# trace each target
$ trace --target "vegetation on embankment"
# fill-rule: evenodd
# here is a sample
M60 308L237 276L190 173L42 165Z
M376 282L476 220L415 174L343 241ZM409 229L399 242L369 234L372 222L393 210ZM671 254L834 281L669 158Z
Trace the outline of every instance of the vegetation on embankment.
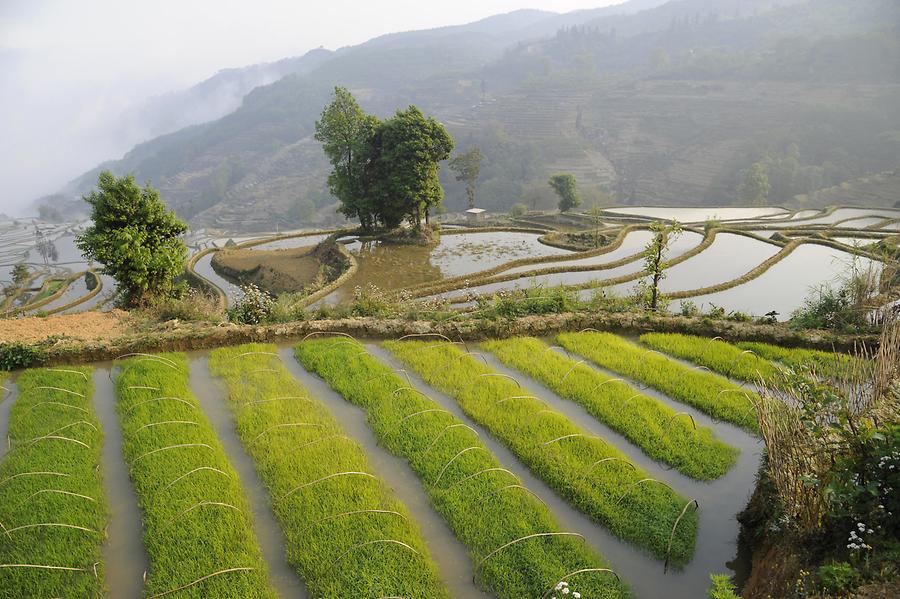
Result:
M720 339L688 335L664 333L648 333L640 336L640 342L654 349L694 363L728 377L751 383L769 382L777 380L781 371L778 366L748 350L743 350L737 346Z
M667 485L651 478L605 441L588 433L523 389L450 343L437 342L391 341L384 344L398 358L421 375L428 384L453 397L467 414L503 443L536 474L576 507L619 537L676 566L684 566L693 555L699 518L693 501L682 497Z
M144 541L151 565L145 582L145 593L150 598L177 593L179 597L256 598L274 598L276 593L268 586L267 569L254 535L251 512L236 472L230 464L213 428L189 388L185 355L170 354L156 357L136 357L120 363L121 370L116 378L117 410L123 433L123 450L130 477L142 509Z
M719 440L709 428L697 426L690 415L676 411L659 401L640 392L622 379L607 376L584 364L554 352L552 347L534 338L517 338L505 340L484 342L481 346L493 353L505 364L535 379L560 396L572 400L583 407L595 418L621 434L650 457L672 466L687 476L701 480L711 480L723 476L736 461L738 451Z
M70 368L63 370L28 370L17 379L19 395L11 409L9 431L10 451L0 466L0 520L3 530L0 540L0 588L4 597L54 597L69 596L101 598L104 590L104 568L101 552L108 517L100 471L103 434L91 401L93 390L89 368Z
M20 346L28 349L32 359L18 365L81 363L109 360L125 353L200 350L251 342L272 342L297 340L314 331L336 331L362 338L388 339L416 333L432 333L469 341L525 336L546 336L589 328L623 333L640 334L649 330L721 338L733 341L760 341L784 346L853 351L854 347L877 347L878 337L871 334L846 334L833 331L793 329L783 325L740 322L703 316L684 316L657 314L640 311L602 311L581 307L576 310L548 313L505 317L458 314L451 318L414 312L409 314L392 313L382 316L368 316L364 309L354 316L349 308L310 314L312 319L263 325L238 325L202 321L138 322L125 329L113 327L109 336L95 336L86 341L77 338L77 327L69 335L54 326L54 333L41 341L30 341L25 344L0 344L0 356L19 351ZM83 315L70 315L75 327Z
M787 348L767 343L757 342L739 342L735 344L740 350L750 351L764 359L779 363L796 370L807 369L817 376L835 379L845 376L850 369L861 367L860 359L849 355L824 351L799 348Z
M546 505L523 486L517 476L506 470L473 430L434 401L413 389L394 371L365 352L361 344L338 338L302 342L295 347L295 355L304 366L317 374L350 402L366 410L368 423L382 444L395 454L405 459L418 476L433 505L470 552L479 584L498 598L541 597L561 580L568 581L572 590L586 597L629 597L627 587L608 572L595 570L610 567L580 540L562 531ZM575 577L568 574L578 571L584 572Z
M449 597L412 516L381 479L374 475L362 447L346 435L340 424L323 404L315 399L290 375L270 344L251 344L215 350L210 357L210 372L225 379L228 391L228 400L242 445L251 456L269 493L271 505L286 535L288 560L301 575L312 597L400 597L426 599Z
M649 386L673 399L693 406L714 418L735 424L751 432L758 433L758 425L755 408L759 398L754 392L734 384L724 377L710 373L697 371L657 353L638 346L612 333L585 332L570 334L561 334L556 338L560 345L570 351L585 357L602 367Z

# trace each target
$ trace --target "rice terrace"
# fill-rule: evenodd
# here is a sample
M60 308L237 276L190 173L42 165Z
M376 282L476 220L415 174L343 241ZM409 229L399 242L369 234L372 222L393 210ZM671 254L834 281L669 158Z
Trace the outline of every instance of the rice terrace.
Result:
M232 34L226 40L191 8L138 10L141 0L108 14L89 0L79 11L59 6L45 14L22 3L0 11L0 33L13 44L0 76L23 94L12 113L46 105L71 122L48 133L33 120L37 149L9 127L20 152L1 157L10 200L0 207L0 598L289 599L867 599L900 597L900 75L900 7L888 0L603 0L496 14L506 4L493 1L402 10L391 0L369 5L206 6ZM48 61L60 50L28 36L58 37L59 18L83 28L83 40L65 38L75 56L97 40L102 85L78 84L78 113L61 103L68 81L45 82L55 96L42 105L16 73L42 70L16 60L39 47ZM186 77L221 61L245 61L186 89L156 80L135 21L166 32L177 58L152 57ZM354 12L355 22L320 21L327 9ZM126 47L134 72L121 73L110 58ZM32 168L45 170L52 194L24 176ZM305 54L278 59L302 31ZM121 29L137 37L112 49Z

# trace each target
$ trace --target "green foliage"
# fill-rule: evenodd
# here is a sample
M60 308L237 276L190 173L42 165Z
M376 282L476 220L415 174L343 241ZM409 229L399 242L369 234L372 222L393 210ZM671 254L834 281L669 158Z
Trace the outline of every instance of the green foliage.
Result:
M331 192L341 203L340 211L346 216L358 218L363 228L370 229L379 224L388 229L394 229L407 219L419 229L431 210L437 208L443 199L443 189L438 178L439 163L449 157L454 143L442 124L433 118L426 117L415 105L398 112L391 118L383 121L364 113L348 89L337 87L332 101L324 110L316 126L316 139L323 143L323 149L334 167L328 181Z
M323 404L311 398L308 392L290 375L270 344L252 344L215 350L210 357L210 369L227 383L228 399L241 443L252 459L269 493L270 503L284 531L291 563L306 583L310 597L402 597L422 599L444 599L449 597L413 518L387 485L375 475L362 447L346 435L346 431ZM380 540L391 540L408 545L372 543ZM382 510L376 513L358 513L367 510Z
M566 212L581 205L582 201L577 185L575 177L570 174L556 174L551 176L548 182L550 186L556 193L559 198L559 211Z
M790 322L791 326L802 329L827 329L848 332L855 332L872 326L870 319L871 308L868 301L878 293L879 283L877 274L871 267L867 270L861 268L858 257L853 256L837 286L826 284L811 292L805 300L804 305L792 314Z
M860 574L853 566L846 562L835 562L837 563L827 564L820 567L817 572L817 577L820 585L824 591L834 594L841 594L846 592L852 590L859 579Z
M740 599L735 587L732 583L729 576L725 575L710 575L711 583L712 583L707 593L708 599Z
M634 485L649 476L608 443L591 435L508 379L499 376L486 365L449 343L391 342L383 344L398 358L421 375L429 385L453 397L467 414L503 443L537 475L575 506L619 537L647 550L659 559L666 559L668 540L675 523L688 501L666 486L655 484ZM698 515L688 508L674 532L670 562L678 568L687 563L694 552ZM627 501L621 501L623 489L628 491Z
M12 280L16 287L21 287L29 280L30 272L27 265L23 263L18 263L13 267L12 274Z
M593 361L602 367L649 386L673 399L693 406L714 418L730 422L751 432L758 433L758 424L754 407L759 401L759 396L732 383L724 377L707 372L697 371L668 358L629 342L622 338L609 333L569 333L560 335L556 338L560 345Z
M531 337L486 342L484 346L506 364L534 378L560 396L571 400L585 408L594 418L620 433L650 457L674 467L686 475L699 480L711 480L723 476L734 464L738 451L717 439L711 429L696 426L688 417L677 417L677 412L654 398L641 393L629 384L605 375L583 364L552 351L547 344ZM573 339L567 336L570 346Z
M577 293L562 286L548 287L544 285L534 285L518 293L506 292L500 292L489 298L477 298L477 304L480 314L489 318L503 318L511 320L524 316L534 314L542 314L561 313L573 311L579 303Z
M9 371L36 366L44 362L45 356L42 350L38 346L20 342L0 343L0 370Z
M771 362L736 346L721 340L689 335L658 333L648 333L640 336L640 342L652 348L695 363L731 378L752 383L766 382L778 380L783 370Z
M460 154L453 158L449 163L449 167L455 174L456 180L465 183L467 199L469 208L475 208L476 204L476 196L477 182L480 174L482 159L482 155L479 149L476 147L465 153Z
M780 363L796 370L805 370L811 372L817 377L826 377L834 379L844 378L851 369L859 369L864 366L863 361L845 354L800 348L787 348L760 342L740 342L736 344L741 350L751 351L762 358Z
M196 289L192 288L179 297L167 297L155 298L150 305L143 310L154 320L159 321L179 320L189 322L221 322L222 316L216 297Z
M699 315L699 309L695 302L691 300L682 300L679 305L679 312L682 316L689 317L693 317Z
M771 189L768 173L768 167L766 163L761 161L753 164L750 168L742 172L742 179L737 191L740 202L745 205L752 206L764 206L768 205L768 199Z
M100 470L103 436L91 399L93 388L90 381L91 370L86 368L66 368L74 372L26 371L16 380L20 393L12 407L9 428L11 450L0 466L0 518L5 534L0 535L0 564L47 565L76 569L71 571L45 569L34 567L5 567L0 572L2 595L9 597L81 597L99 599L104 596L104 567L102 549L108 517ZM61 526L28 527L35 524L52 524ZM60 409L58 403L72 407ZM47 388L56 387L70 392Z
M668 225L659 221L654 221L650 226L650 230L653 236L644 249L643 254L647 276L639 282L637 293L645 308L652 311L657 311L665 308L667 301L659 292L659 285L666 276L666 258L670 245L682 232L681 224L674 220Z
M249 284L241 287L241 295L227 311L227 316L231 322L254 325L262 323L269 319L275 310L276 300L272 295L253 284Z
M305 367L323 378L349 401L367 411L367 421L381 444L393 453L407 460L431 499L431 503L469 550L475 565L507 541L537 532L558 532L560 528L547 507L522 488L497 489L518 480L509 473L481 440L456 417L440 409L440 404L408 388L408 382L364 351L361 345L339 338L300 343L295 348L295 356ZM561 536L542 539L525 551L507 551L496 554L476 571L476 580L488 591L499 598L540 597L567 573L582 569L607 567L602 558L578 540ZM570 585L585 597L627 597L627 588L608 574L596 573L574 577ZM445 465L466 448L477 448L462 455L442 474Z
M182 354L169 354L152 358L138 358L125 361L116 380L117 410L123 434L123 452L133 486L142 510L143 534L150 564L145 584L145 594L152 595L167 592L227 568L246 568L210 578L177 593L181 597L272 598L276 596L268 585L267 569L254 535L251 511L243 492L240 480L228 460L215 432L189 387L187 358Z
M517 203L512 206L509 213L512 218L520 218L524 216L528 213L528 208L525 204Z
M119 179L108 171L104 171L99 175L98 188L83 199L91 205L93 224L76 239L77 246L89 260L95 260L103 265L103 271L117 280L119 290L127 303L135 304L144 300L146 296L169 295L175 292L175 277L182 272L188 251L179 236L187 230L187 225L178 219L173 212L166 210L158 191L149 186L142 189L136 184L133 174Z

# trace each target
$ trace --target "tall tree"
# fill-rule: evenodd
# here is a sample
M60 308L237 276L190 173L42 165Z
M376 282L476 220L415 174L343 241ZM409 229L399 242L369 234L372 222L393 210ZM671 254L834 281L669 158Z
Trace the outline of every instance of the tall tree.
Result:
M450 161L449 166L451 170L455 173L456 180L465 183L469 209L476 207L476 195L477 183L480 173L482 159L482 155L479 148L474 148L465 153L459 154Z
M439 163L449 157L454 145L451 137L443 125L432 117L426 117L415 105L405 109L381 124L379 138L382 184L381 192L385 202L385 208L381 216L385 227L394 228L407 218L418 228L428 222L430 210L438 206L443 201L444 193L438 177Z
M372 147L380 122L377 118L364 112L354 97L346 88L336 87L330 104L326 106L320 118L315 125L315 139L323 143L323 149L333 166L328 182L331 193L340 201L340 212L349 218L357 218L364 229L371 229L376 223L375 199L377 178L374 172L376 165Z
M550 178L548 183L552 187L559 197L559 208L561 212L566 212L581 205L582 201L579 191L578 191L576 178L570 174L555 174Z
M671 244L682 232L681 224L674 220L668 225L658 221L651 223L650 230L653 235L644 250L645 269L650 279L641 281L641 294L644 298L645 307L653 311L657 311L660 303L659 285L666 275L666 258Z
M157 190L149 186L140 189L132 174L118 179L109 171L102 171L99 176L97 189L83 199L91 205L93 224L77 237L76 244L86 258L103 264L103 272L115 278L126 303L133 305L141 303L155 296L170 295L176 291L175 279L183 270L188 251L179 236L187 230L187 225L176 217L175 213L167 210Z
M738 188L738 194L742 203L751 206L764 206L768 204L768 200L771 189L767 163L760 161L755 163L748 169L744 171L741 183Z

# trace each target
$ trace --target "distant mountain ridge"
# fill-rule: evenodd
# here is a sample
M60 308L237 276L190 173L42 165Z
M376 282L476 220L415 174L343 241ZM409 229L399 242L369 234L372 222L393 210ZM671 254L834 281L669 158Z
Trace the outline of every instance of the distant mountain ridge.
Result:
M890 0L861 0L849 6L840 0L633 0L623 5L562 15L523 10L466 25L386 35L357 46L314 55L300 68L291 65L280 79L247 92L238 109L214 121L191 126L138 145L122 159L102 166L151 180L180 214L199 226L267 228L275 223L312 224L331 218L325 183L328 167L311 129L335 84L350 87L366 110L385 116L414 102L446 122L461 149L478 145L486 156L479 192L481 205L499 212L520 201L541 207L552 200L544 182L550 173L562 170L576 173L592 198L604 191L620 202L687 203L733 201L740 170L765 157L780 180L773 187L793 198L796 187L809 191L871 172L896 168L884 161L900 154L900 78L881 66L861 68L873 51L888 56L897 49L889 34L900 20L898 5ZM840 47L855 81L814 74L822 57ZM96 169L77 179L66 191L70 196L90 189L96 180ZM462 188L448 177L445 181L450 209L463 205ZM789 144L799 145L799 158L786 157ZM790 80L778 81L778 74L790 72Z

